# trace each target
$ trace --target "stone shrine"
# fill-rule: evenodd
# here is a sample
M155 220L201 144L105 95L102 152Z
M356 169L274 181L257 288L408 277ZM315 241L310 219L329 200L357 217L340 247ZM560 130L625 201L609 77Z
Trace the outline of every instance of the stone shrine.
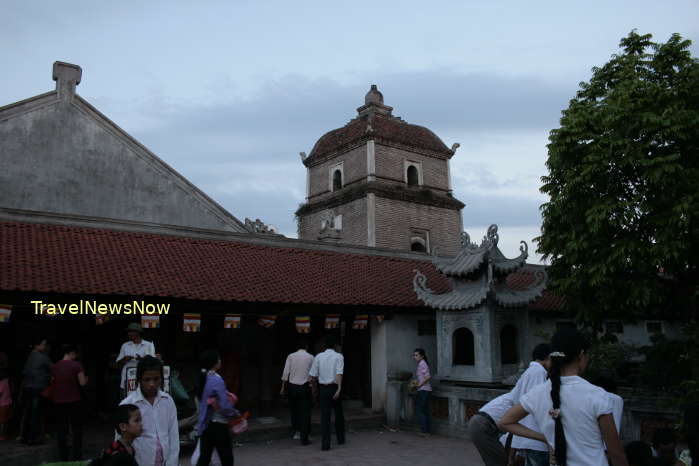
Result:
M535 279L528 287L517 289L509 286L507 276L525 267L528 251L527 242L521 241L520 256L510 259L505 257L498 247L498 225L491 225L480 244L472 243L467 233L461 233L461 247L457 255L451 258L434 257L432 261L437 269L451 280L452 291L435 295L427 286L427 278L420 272L416 270L413 282L415 292L420 300L436 311L437 344L438 354L437 377L443 381L476 382L496 383L516 373L521 362L528 362L528 313L524 308L543 294L546 282L545 270L537 270L534 274Z

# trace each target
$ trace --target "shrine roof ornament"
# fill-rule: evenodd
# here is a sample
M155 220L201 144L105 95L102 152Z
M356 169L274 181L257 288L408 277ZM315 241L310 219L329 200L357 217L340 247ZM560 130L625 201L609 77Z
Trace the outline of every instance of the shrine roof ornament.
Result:
M493 224L488 229L480 244L472 243L467 232L461 232L461 247L459 253L453 258L434 258L433 263L441 273L453 277L465 276L471 274L484 264L488 262L492 263L495 273L510 273L524 265L528 256L528 247L525 241L520 241L520 255L512 259L506 258L498 248L499 237L497 225Z
M433 264L443 274L451 278L453 289L447 293L435 294L428 288L425 275L416 270L413 280L413 288L418 298L430 307L442 310L463 310L473 308L485 303L489 297L500 307L524 307L541 296L545 288L547 276L545 270L539 270L534 273L534 282L526 289L514 289L507 286L506 276L524 267L528 254L527 242L521 241L520 255L514 258L507 258L498 248L499 235L497 225L493 224L488 229L480 244L473 243L466 232L461 233L461 247L459 253L453 258L433 258Z

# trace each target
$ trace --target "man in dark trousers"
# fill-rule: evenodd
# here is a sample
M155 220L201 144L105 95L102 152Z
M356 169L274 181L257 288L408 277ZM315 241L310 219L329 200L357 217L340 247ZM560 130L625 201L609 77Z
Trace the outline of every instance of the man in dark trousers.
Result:
M307 340L300 336L297 345L298 350L288 355L282 375L282 385L280 394L284 395L288 384L288 397L291 414L292 425L295 440L301 439L302 445L308 445L311 416L312 397L309 382L309 372L314 359L312 355L307 352L308 346Z
M330 450L331 433L330 428L331 414L334 410L335 418L335 428L338 444L345 444L345 434L344 417L341 399L341 394L344 365L344 357L335 351L337 341L333 336L327 336L324 343L324 351L315 356L310 371L310 375L319 386L319 400L321 415L322 451Z

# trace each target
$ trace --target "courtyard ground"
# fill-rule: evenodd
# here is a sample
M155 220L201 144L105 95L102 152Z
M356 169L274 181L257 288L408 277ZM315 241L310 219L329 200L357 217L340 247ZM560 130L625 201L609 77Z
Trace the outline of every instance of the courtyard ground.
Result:
M478 465L482 464L474 445L467 440L437 436L422 439L415 432L378 430L380 431L365 431L348 434L346 444L339 446L333 443L330 451L320 451L320 437L312 437L312 445L302 446L297 442L290 439L244 444L234 449L235 464L239 466L257 465L276 466L302 465L307 466L352 466L356 465L407 466L422 465L435 466ZM190 466L189 460L181 459L181 465Z

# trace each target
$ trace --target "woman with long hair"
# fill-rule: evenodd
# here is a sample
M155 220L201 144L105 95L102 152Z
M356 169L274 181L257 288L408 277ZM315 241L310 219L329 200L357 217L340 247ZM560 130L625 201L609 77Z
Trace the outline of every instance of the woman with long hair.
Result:
M416 414L421 430L421 436L426 437L430 435L431 427L431 421L429 409L429 400L432 390L432 388L429 382L431 377L425 350L421 348L414 349L413 358L417 362L416 375L416 388L417 392L416 407Z
M223 378L218 373L221 367L221 359L219 353L213 349L202 352L201 359L201 369L199 383L199 417L197 427L197 432L200 437L200 456L197 462L197 466L209 466L214 448L215 448L221 461L222 466L232 466L234 462L231 439L228 421L238 413L229 397Z
M614 421L612 405L604 390L589 383L581 377L589 362L588 350L590 345L581 333L571 328L556 333L552 340L550 380L534 388L520 398L520 403L512 407L502 418L501 425L507 432L548 443L558 466L599 466L608 465L605 447L613 466L628 466ZM518 423L528 414L532 414L542 432L534 431Z

